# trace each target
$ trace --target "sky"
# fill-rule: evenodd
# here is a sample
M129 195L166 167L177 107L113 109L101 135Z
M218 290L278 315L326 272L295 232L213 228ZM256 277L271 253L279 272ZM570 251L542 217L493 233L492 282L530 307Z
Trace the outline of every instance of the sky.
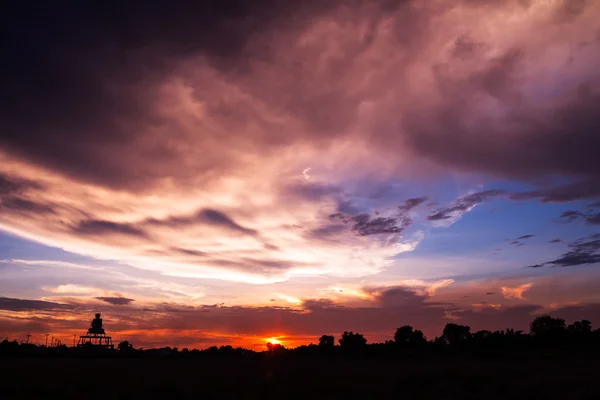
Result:
M198 348L228 344L261 350L271 337L290 347L317 342L320 335L356 331L373 343L391 339L396 328L411 324L433 340L449 321L476 329L524 329L536 315L549 314L570 321L585 318L600 324L600 85L600 2L589 0L394 0L264 1L220 0L186 4L177 1L84 3L65 0L42 5L15 3L1 27L2 43L0 114L0 337L44 343L46 332L68 344L87 329L94 313L101 312L106 330L115 341L128 340L136 347L172 346Z

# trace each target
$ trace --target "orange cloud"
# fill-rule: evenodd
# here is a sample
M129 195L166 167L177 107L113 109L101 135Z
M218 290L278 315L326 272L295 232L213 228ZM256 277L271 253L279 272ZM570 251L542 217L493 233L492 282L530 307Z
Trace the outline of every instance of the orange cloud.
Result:
M512 288L504 286L505 287L501 287L502 294L506 300L507 299L528 300L522 295L528 290L533 287L533 283L526 283L528 284L523 284L517 287Z

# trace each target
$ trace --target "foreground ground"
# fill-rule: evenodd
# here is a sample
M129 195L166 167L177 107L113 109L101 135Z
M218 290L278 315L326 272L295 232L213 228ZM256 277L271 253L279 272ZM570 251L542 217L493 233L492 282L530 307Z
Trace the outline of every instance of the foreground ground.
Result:
M40 358L0 359L0 399L30 398L91 399L167 398L172 399L250 398L269 399L370 399L374 398L439 399L600 399L600 360L586 357L562 357L557 358L506 360L463 360L453 359L408 361L355 360L249 359L244 360L120 359L47 359Z

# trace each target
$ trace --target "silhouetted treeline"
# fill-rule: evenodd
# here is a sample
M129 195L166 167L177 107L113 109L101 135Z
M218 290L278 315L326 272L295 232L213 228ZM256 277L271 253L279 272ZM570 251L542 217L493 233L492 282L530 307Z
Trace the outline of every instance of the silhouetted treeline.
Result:
M370 357L415 357L427 355L457 355L494 356L513 355L517 353L543 352L549 354L565 352L578 354L600 352L600 329L593 330L590 320L577 321L567 326L563 319L546 316L536 317L530 324L529 332L517 331L510 329L495 331L484 330L472 332L469 326L452 323L448 323L440 336L428 341L421 331L407 325L397 328L392 340L381 343L368 344L366 338L360 333L344 332L336 342L335 336L323 335L318 340L318 344L303 345L290 350L279 344L267 343L265 351L259 352L230 346L212 347L203 350L169 347L154 349L136 349L127 341L120 342L116 349L112 350L87 344L81 347L68 347L64 345L49 347L6 340L0 343L0 356L39 356L62 357L85 356L142 357L192 358L196 357L217 358L319 356L326 357L347 356Z

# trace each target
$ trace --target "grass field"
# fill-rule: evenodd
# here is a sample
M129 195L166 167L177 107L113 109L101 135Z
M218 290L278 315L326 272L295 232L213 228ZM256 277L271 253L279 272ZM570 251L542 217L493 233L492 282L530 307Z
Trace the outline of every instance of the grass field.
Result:
M30 398L75 399L126 399L133 398L156 399L210 399L214 398L251 399L363 399L380 398L429 399L600 399L600 359L570 358L509 361L503 360L461 360L455 359L406 361L357 360L319 360L249 359L236 360L128 359L64 359L40 358L0 359L1 387L0 399Z

